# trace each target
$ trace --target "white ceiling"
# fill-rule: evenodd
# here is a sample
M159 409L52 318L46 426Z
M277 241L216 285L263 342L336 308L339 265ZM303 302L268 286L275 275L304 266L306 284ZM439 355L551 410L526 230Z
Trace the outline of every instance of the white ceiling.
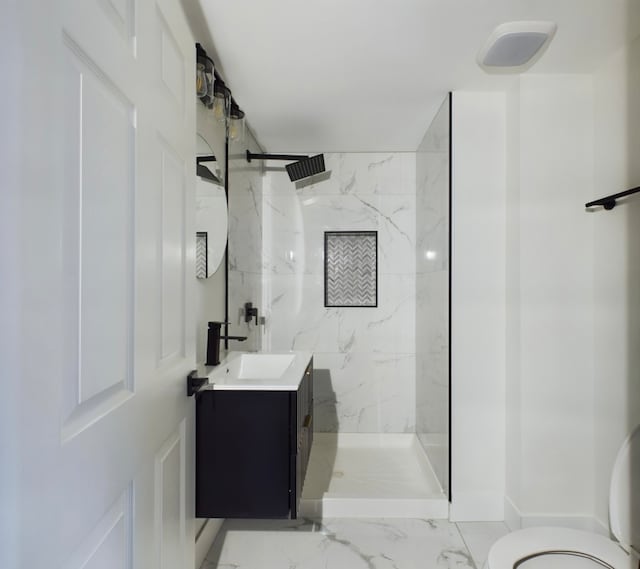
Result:
M475 62L476 55L494 28L502 22L518 20L552 20L559 28L546 53L527 73L591 72L599 61L638 35L638 0L183 0L198 38L213 57L260 143L270 152L387 151L415 151L439 105L449 90L503 88L507 77L485 74Z

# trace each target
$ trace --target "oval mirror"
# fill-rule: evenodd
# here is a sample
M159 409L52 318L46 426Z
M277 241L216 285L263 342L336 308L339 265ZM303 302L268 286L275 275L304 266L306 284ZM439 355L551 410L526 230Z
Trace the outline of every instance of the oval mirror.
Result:
M207 157L206 161L197 162L196 199L196 274L197 278L207 278L213 275L219 267L223 258L227 243L228 221L227 203L224 186L221 180L221 170L210 147L201 135L198 135L197 146L197 154L199 158Z

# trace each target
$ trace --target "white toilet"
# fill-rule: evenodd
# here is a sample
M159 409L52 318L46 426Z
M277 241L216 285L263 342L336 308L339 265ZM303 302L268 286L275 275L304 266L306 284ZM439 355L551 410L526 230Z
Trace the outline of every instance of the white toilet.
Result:
M615 461L611 480L609 510L611 532L618 541L613 541L595 533L564 528L548 527L534 527L515 531L498 540L489 551L485 569L603 569L640 569L640 424L622 444Z

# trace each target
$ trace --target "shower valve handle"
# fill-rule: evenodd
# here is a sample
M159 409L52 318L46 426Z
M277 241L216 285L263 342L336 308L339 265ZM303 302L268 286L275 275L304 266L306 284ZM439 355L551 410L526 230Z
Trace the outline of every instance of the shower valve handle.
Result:
M244 304L245 314L245 322L250 322L255 316L255 324L257 325L259 324L258 315L258 307L253 307L252 302L248 302Z

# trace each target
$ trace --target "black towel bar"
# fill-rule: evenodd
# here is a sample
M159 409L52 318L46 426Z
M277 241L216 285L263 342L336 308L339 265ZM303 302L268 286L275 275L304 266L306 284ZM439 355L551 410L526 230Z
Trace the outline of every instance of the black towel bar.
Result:
M620 198L625 197L640 192L640 187L636 187L619 193L610 195L600 199L586 203L584 207L588 208L596 206L602 206L605 210L609 210L613 209L616 205L616 200Z

